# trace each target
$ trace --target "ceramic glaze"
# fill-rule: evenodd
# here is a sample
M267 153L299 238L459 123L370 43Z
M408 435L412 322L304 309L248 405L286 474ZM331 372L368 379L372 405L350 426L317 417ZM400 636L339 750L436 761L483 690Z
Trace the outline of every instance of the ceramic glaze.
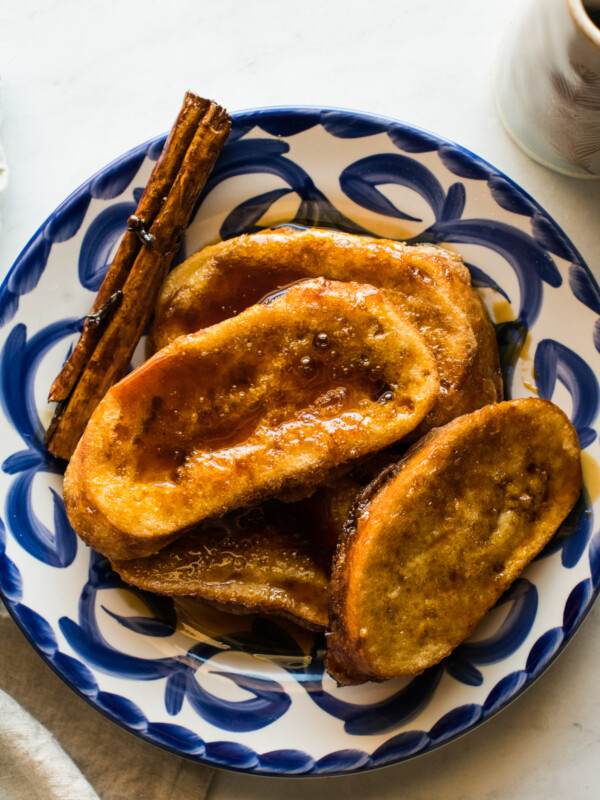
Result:
M600 31L592 21L600 12L600 0L589 0L585 5L579 0L533 0L508 31L496 65L495 87L498 110L505 127L520 147L530 156L546 166L575 177L600 177Z
M586 490L556 536L499 601L475 633L445 661L413 679L339 689L323 671L324 639L275 620L183 612L171 601L124 585L106 560L80 543L66 520L61 493L63 465L43 448L42 432L52 414L45 401L47 389L77 336L115 245L159 155L164 136L137 148L93 176L56 210L29 242L0 288L0 496L0 592L11 614L43 659L79 694L108 718L155 745L205 763L259 774L324 775L357 772L405 760L433 749L480 724L517 697L556 658L588 612L600 586L600 535L593 524L600 505L591 479L598 471L597 417L600 406L600 291L573 244L535 201L495 168L457 145L398 121L338 109L282 108L235 113L232 134L214 170L187 233L179 259L218 239L286 222L306 223L438 243L462 253L496 324L508 397L535 395L555 401L571 417L584 451ZM387 195L388 186L402 187L402 194Z

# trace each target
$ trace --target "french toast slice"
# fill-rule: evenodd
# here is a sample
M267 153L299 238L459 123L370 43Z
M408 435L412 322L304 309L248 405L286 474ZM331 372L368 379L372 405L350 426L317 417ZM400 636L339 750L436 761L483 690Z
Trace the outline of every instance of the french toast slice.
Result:
M418 442L404 460L380 474L358 499L339 543L332 570L330 602L330 633L327 639L326 669L342 685L418 674L442 660L475 629L487 611L554 534L576 502L582 483L580 449L576 432L565 414L551 402L530 398L491 405L457 419Z
M124 581L146 591L169 596L201 599L228 613L258 613L285 617L310 630L325 630L328 623L328 604L331 561L345 522L357 495L389 459L381 452L358 465L352 472L333 479L306 498L293 502L270 500L250 509L240 509L222 518L201 524L151 556L123 561L113 561L112 566Z
M502 384L496 338L486 311L471 285L469 272L457 254L433 245L407 245L401 242L321 229L305 229L288 226L237 237L203 249L178 266L167 278L159 294L149 340L151 351L158 350L180 335L192 332L234 315L279 287L301 279L322 276L329 279L367 283L383 289L387 296L423 334L435 355L441 383L437 402L412 438L417 438L428 430L476 408L502 399Z
M383 294L371 286L314 279L293 286L267 304L253 306L235 318L174 341L109 390L91 418L65 473L64 498L69 521L82 539L112 560L124 560L153 554L196 524L300 486L317 486L337 466L384 448L412 431L434 405L439 385L434 357L422 336Z
M151 556L125 561L113 561L112 566L124 581L141 589L162 595L200 598L224 610L235 613L260 613L285 617L311 630L325 630L328 621L327 610L330 571L333 546L314 528L308 527L302 513L302 503L290 504L269 501L255 508L234 512L219 520L199 526Z

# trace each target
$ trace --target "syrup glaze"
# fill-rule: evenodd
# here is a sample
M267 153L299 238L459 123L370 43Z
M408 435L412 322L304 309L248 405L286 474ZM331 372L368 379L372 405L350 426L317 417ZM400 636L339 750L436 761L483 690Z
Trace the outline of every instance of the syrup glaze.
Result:
M204 355L198 359L182 359L175 370L169 370L167 393L149 398L135 397L126 384L119 385L117 392L123 405L143 404L141 430L131 439L136 458L136 479L143 482L167 481L177 483L181 478L186 462L198 452L209 453L230 450L245 443L260 426L276 427L294 419L306 423L321 417L332 419L351 409L367 408L372 401L384 405L394 400L396 387L387 382L383 368L367 351L345 355L344 340L354 335L348 320L339 318L337 330L346 331L346 337L323 331L298 332L291 343L284 340L280 343L281 365L276 375L266 376L260 363L242 361L219 352ZM259 337L245 341L246 349L260 356L264 348L273 349L273 341L264 341ZM124 423L115 428L121 444L131 437L131 429ZM413 402L408 396L401 405L406 412L413 411ZM292 351L294 356L288 363L287 357Z

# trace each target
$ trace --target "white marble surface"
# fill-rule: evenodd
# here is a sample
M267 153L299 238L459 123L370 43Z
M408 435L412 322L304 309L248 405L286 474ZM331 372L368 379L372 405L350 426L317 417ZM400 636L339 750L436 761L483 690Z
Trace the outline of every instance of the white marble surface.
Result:
M83 3L73 0L6 0L0 7L0 60L3 117L0 135L11 170L8 188L1 202L0 278L41 222L84 179L125 150L169 128L186 88L216 98L230 109L282 104L308 104L350 107L398 117L459 142L499 167L535 197L565 230L596 274L600 278L600 181L580 181L551 173L522 154L503 131L495 112L491 88L493 61L500 40L519 4L519 0L452 0L371 0L361 3L307 0L301 5L272 0L250 3L239 0L173 0L169 3L113 0ZM363 775L325 779L269 779L219 772L210 788L210 800L324 797L407 798L411 800L510 799L597 798L599 789L600 690L596 677L600 648L600 607L596 607L562 656L523 697L481 728L440 750L405 764ZM43 714L46 695L43 678L35 688L29 709ZM74 715L81 702L72 695ZM46 669L48 682L58 680Z

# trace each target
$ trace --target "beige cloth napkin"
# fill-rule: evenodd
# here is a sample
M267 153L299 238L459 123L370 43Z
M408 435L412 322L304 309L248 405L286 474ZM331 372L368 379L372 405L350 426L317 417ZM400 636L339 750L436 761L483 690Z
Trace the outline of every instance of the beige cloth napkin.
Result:
M73 763L66 755L52 735L4 692L0 690L0 797L12 800L98 800L98 796Z
M201 800L207 796L214 770L167 753L133 736L105 718L69 689L46 665L29 644L0 602L0 800L79 800L129 800L137 797L146 800Z

